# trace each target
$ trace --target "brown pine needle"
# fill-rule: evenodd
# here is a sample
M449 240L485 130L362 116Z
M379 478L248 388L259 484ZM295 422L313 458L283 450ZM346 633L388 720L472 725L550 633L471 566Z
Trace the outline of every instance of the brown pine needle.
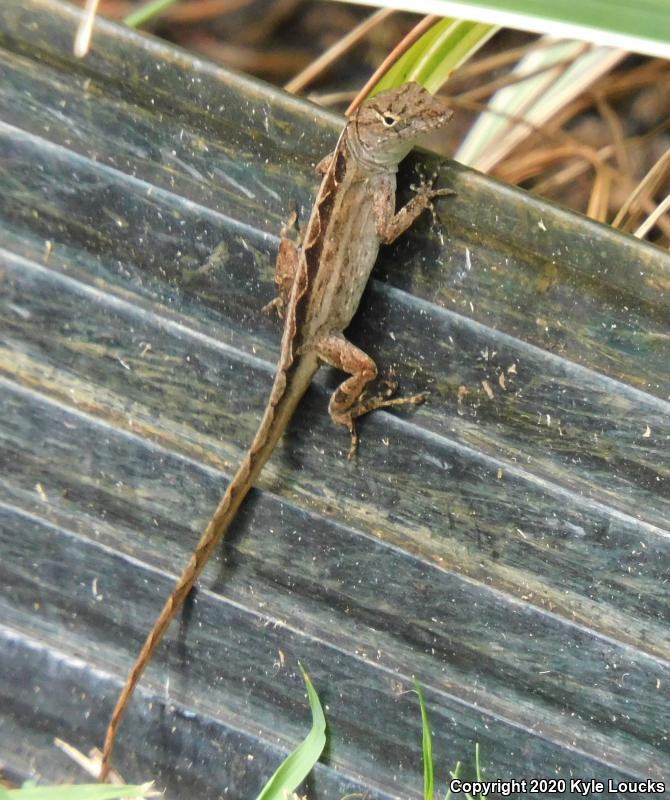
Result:
M634 233L635 237L642 238L658 223L660 219L666 212L670 211L670 195L668 195L658 206L655 210L638 228Z
M541 66L536 69L523 74L508 74L492 80L487 83L465 92L458 95L460 102L480 101L502 88L520 83L528 79L545 73L558 67L571 65L576 57L571 57L557 61L551 64Z
M592 148L580 143L573 143L554 146L523 153L519 157L502 162L495 171L496 177L511 183L520 183L534 176L551 165L563 159L577 156L586 159L593 167L596 172L608 167L596 151Z
M595 177L590 195L589 202L586 212L587 216L600 222L606 222L608 214L610 192L612 181L612 174L610 169L602 168L597 168Z
M589 170L594 164L593 160L579 157L582 159L567 165L554 174L544 179L533 186L533 192L540 195L548 196L553 192L569 183L576 181L579 177ZM605 162L613 156L614 148L612 144L609 144L596 151L596 156L600 161Z
M351 30L347 35L343 37L297 75L285 84L284 88L287 92L294 93L300 92L346 52L361 41L371 30L396 12L392 9L380 9Z
M639 198L644 195L651 196L667 174L670 167L670 148L663 155L653 166L642 179L618 212L612 223L612 227L620 228L626 216Z
M621 171L627 178L631 178L633 172L626 144L626 139L623 127L621 121L607 100L598 93L596 96L596 105L601 116L609 128L618 166Z

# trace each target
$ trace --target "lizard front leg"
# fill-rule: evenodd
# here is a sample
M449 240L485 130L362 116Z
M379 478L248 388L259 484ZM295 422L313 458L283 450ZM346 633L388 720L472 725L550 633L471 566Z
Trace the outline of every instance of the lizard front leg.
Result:
M383 243L390 244L412 226L419 216L428 209L432 209L434 198L454 194L453 190L445 188L441 189L433 189L433 179L426 182L423 178L412 200L395 213L395 178L382 177L374 186L373 195L373 208L377 235Z
M278 288L277 296L262 308L263 313L270 313L274 308L281 319L284 315L284 311L288 303L289 297L295 274L298 268L300 254L301 234L297 243L289 237L289 233L292 228L297 229L297 212L293 211L288 220L282 227L280 235L280 244L275 266L275 283Z
M355 419L375 409L406 404L419 404L425 401L427 394L423 393L408 397L394 398L389 397L395 389L395 384L391 383L388 391L380 395L366 396L365 390L369 383L377 377L378 369L373 359L346 339L342 334L332 334L319 340L316 344L317 353L324 362L351 375L332 393L328 410L333 421L348 428L351 436L351 443L348 458L352 458L356 451L359 441L355 423Z

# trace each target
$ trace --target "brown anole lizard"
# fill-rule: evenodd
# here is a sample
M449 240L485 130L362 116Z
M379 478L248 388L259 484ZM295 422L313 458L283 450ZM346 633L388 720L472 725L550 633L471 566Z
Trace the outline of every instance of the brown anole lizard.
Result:
M445 104L414 82L382 93L364 103L347 123L334 151L316 166L323 177L301 244L295 244L283 230L276 266L277 299L273 304L284 318L281 352L271 393L256 436L141 649L118 699L107 730L99 779L107 779L116 733L135 686L166 631L274 449L319 366L326 363L350 375L334 392L328 405L331 418L351 431L351 455L358 444L354 419L376 408L423 401L425 394L407 398L365 397L364 390L377 375L375 362L343 336L357 308L382 243L391 243L412 225L419 215L432 206L432 198L452 193L447 189L433 189L431 184L422 183L411 200L396 213L395 203L397 167L423 133L445 126L453 114Z

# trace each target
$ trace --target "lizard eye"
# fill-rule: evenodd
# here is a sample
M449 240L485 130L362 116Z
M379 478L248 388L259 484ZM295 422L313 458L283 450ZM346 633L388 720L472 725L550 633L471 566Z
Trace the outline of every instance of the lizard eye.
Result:
M375 113L379 119L386 128L391 128L399 121L399 117L395 115L389 111L383 112L379 110L375 109Z

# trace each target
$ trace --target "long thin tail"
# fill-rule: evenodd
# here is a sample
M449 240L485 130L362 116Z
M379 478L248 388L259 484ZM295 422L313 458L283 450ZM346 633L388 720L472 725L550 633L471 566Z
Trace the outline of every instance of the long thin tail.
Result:
M286 369L278 369L267 409L251 447L230 483L170 596L161 611L130 671L112 714L106 733L99 779L105 782L109 773L113 748L121 721L137 684L171 622L182 605L200 574L234 518L241 504L276 445L318 366L316 362L309 359L302 359L290 372L290 378Z

